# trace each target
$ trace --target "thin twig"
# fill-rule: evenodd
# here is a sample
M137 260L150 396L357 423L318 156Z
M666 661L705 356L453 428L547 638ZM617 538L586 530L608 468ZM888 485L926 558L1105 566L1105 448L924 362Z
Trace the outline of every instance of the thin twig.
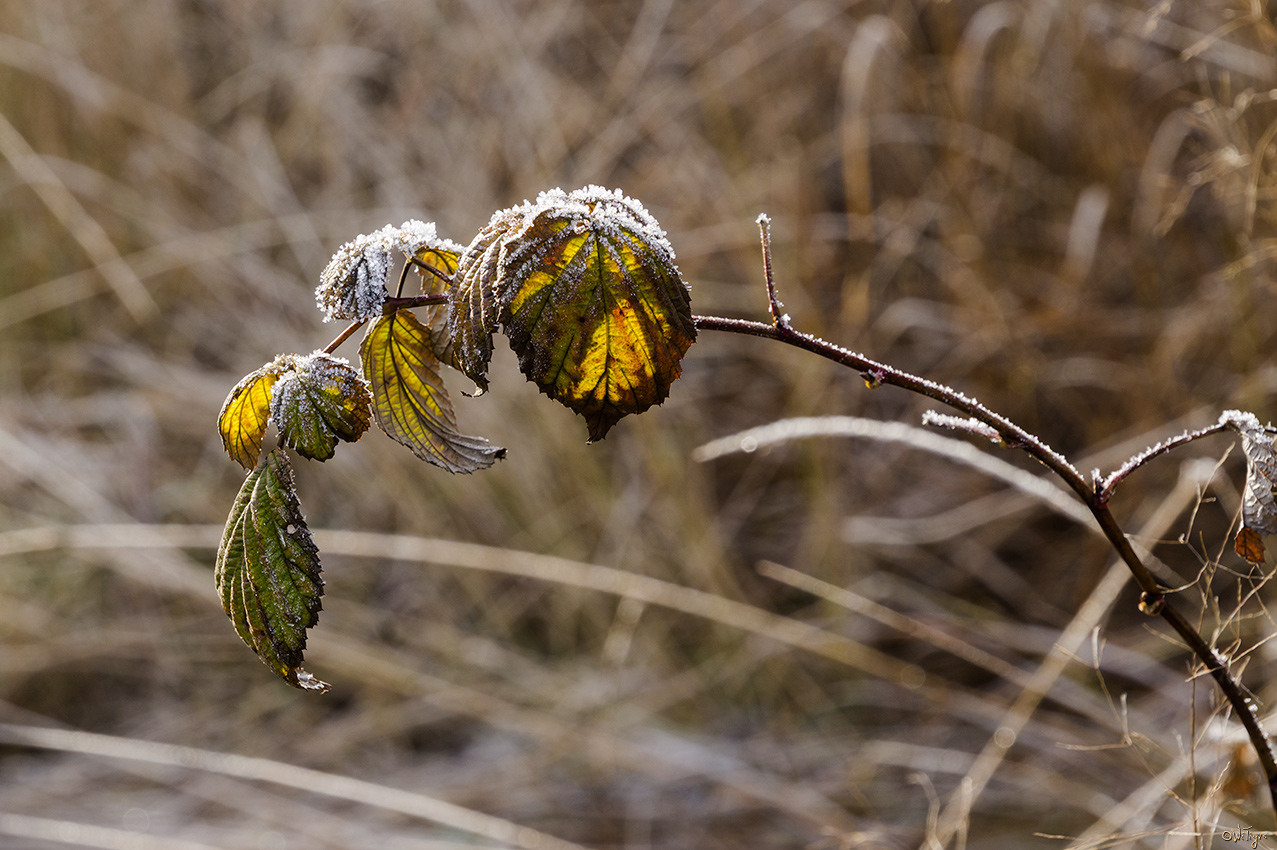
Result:
M448 284L452 284L452 276L438 268L415 257L410 258L410 263L433 274Z
M365 324L365 321L362 320L353 322L322 350L325 354L332 354L339 346Z
M1107 503L1117 485L1131 473L1149 461L1178 447L1203 437L1215 434L1227 429L1228 424L1222 422L1202 429L1189 431L1145 449L1128 460L1097 486L1096 499Z
M410 308L446 303L449 299L449 295L443 294L396 297L387 297L383 304L383 312L389 313L399 309Z

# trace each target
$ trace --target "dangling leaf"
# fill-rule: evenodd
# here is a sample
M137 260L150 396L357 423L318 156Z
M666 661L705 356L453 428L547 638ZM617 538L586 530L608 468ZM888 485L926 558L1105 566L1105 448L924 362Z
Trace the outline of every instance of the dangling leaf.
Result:
M1274 484L1277 480L1277 457L1274 453L1274 430L1270 427L1261 426L1257 417L1253 413L1231 410L1221 415L1221 422L1241 435L1243 451L1247 460L1247 478L1243 496L1242 525L1268 536L1277 532L1277 500L1274 496Z
M246 376L231 391L219 412L218 425L224 447L231 458L250 470L256 465L269 419L269 412L272 388L290 364L285 357L281 357Z
M240 637L270 669L294 687L327 692L330 686L301 669L307 630L317 623L323 589L318 553L302 515L296 494L292 469L284 450L278 447L265 455L245 480L231 510L219 548L215 570L216 585L224 608Z
M432 333L409 310L400 310L378 318L369 329L361 346L363 368L372 391L373 409L378 424L390 437L411 449L418 457L454 473L468 473L488 467L505 455L505 449L492 445L485 439L459 434L453 408L440 374L431 341Z
M449 301L449 336L454 347L453 365L474 381L480 394L487 389L486 371L492 352L492 334L498 326L497 289L501 266L500 262L507 233L523 223L524 206L497 212L461 255Z
M283 442L304 456L322 461L332 457L338 440L355 441L366 431L371 421L371 400L365 382L346 360L318 351L306 357L296 357L294 368L278 380L273 390L270 407L271 419L280 430Z
M1253 529L1243 526L1236 534L1234 544L1235 552L1245 560L1254 565L1262 565L1265 559L1266 549L1261 535Z
M673 251L654 219L637 201L593 185L566 195L561 191L543 193L526 216L530 223L505 240L499 285L502 323L525 376L547 394L586 418L590 441L601 439L622 416L643 411L663 401L681 371L680 360L696 337L688 291L675 264Z
M1264 550L1261 535L1277 534L1277 499L1274 494L1274 484L1277 480L1277 456L1274 445L1274 438L1277 434L1272 427L1262 426L1254 414L1231 409L1220 416L1220 422L1241 435L1243 451L1247 460L1247 475L1242 502L1242 529L1235 541L1235 548L1239 555L1254 563L1263 563ZM1251 557L1257 555L1258 561Z

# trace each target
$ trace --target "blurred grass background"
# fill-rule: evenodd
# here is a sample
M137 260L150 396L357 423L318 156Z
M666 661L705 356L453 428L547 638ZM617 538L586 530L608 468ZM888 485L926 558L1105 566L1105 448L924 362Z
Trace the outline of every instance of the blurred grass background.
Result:
M668 231L700 314L765 316L755 216L770 213L780 293L797 327L955 386L1038 433L1082 468L1109 471L1137 449L1238 406L1272 417L1277 239L1277 7L1269 0L910 2L883 0L605 0L295 3L236 0L0 1L0 722L88 730L132 740L134 759L24 746L0 748L0 846L324 848L503 846L377 806L288 787L287 764L374 782L599 848L1229 847L1221 829L1273 827L1253 757L1161 622L1143 618L1101 538L1017 490L911 446L854 439L814 439L696 464L697 445L788 416L848 415L916 423L928 404L769 342L702 333L668 402L586 447L584 424L527 385L499 342L490 396L457 402L463 428L511 449L493 471L455 478L423 464L375 430L326 464L298 461L300 498L323 551L328 593L306 666L336 688L320 699L279 683L237 639L212 593L213 548L243 472L221 452L214 415L237 378L282 352L311 352L336 335L314 308L312 289L331 251L356 234L416 216L465 244L492 213L551 187L602 183L642 200ZM1114 510L1265 706L1274 700L1266 574L1250 573L1229 548L1244 466L1221 437L1142 468L1118 493ZM145 741L268 758L281 767L274 783L228 775L226 762L144 763Z

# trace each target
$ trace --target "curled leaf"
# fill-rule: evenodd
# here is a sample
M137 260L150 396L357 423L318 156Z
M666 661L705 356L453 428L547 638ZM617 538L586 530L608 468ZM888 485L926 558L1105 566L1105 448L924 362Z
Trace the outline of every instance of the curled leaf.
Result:
M1223 414L1219 420L1241 436L1243 449L1247 462L1247 478L1243 494L1242 521L1244 527L1265 535L1277 534L1277 500L1274 496L1274 484L1277 480L1277 457L1274 453L1274 429L1260 425L1258 418L1251 413L1231 409Z
M340 247L322 273L320 283L316 289L316 302L328 322L343 319L363 322L379 314L388 294L385 284L392 262L390 247L379 231L371 235L362 235Z
M453 276L458 269L463 247L454 242L437 238L420 246L411 256L417 264L416 269L423 295L446 295L451 291L450 281L440 275ZM420 308L419 316L428 330L432 349L437 360L452 365L455 361L449 323L450 311L447 302Z
M672 381L681 374L680 360L695 339L689 293L674 262L674 254L656 222L639 203L619 193L593 186L567 194L560 191L543 193L527 227L506 243L501 291L501 320L524 374L545 393L586 418L590 441L601 439L623 415L641 412L667 398Z
M268 422L272 389L290 363L286 358L280 357L243 378L229 393L218 415L218 426L224 447L231 458L250 471L257 463Z
M433 333L408 310L401 310L380 317L371 325L361 346L363 368L372 392L373 410L378 424L390 437L409 448L420 458L455 473L468 473L488 467L505 455L505 449L492 445L482 438L463 435L458 431L454 410L440 375L432 341Z
M295 687L324 692L331 687L301 669L307 630L317 623L323 589L318 553L301 512L295 490L293 473L284 449L277 448L266 454L248 475L232 507L218 551L215 572L216 585L224 608L240 637L273 672Z
M291 368L274 384L269 415L280 431L283 442L304 456L322 461L332 457L338 440L355 442L367 429L371 421L371 399L366 385L358 373L346 360L318 351L306 357L295 357Z
M316 300L327 321L340 319L366 321L380 314L388 292L386 286L395 253L400 252L409 258L434 251L455 252L460 250L455 243L440 238L433 223L410 220L398 226L389 225L371 234L361 235L340 247L322 273L320 283L316 290Z
M492 335L498 326L497 290L501 277L501 260L507 234L523 224L524 206L497 212L461 255L449 301L449 336L454 347L453 364L475 382L480 394L487 389L486 371L492 352Z

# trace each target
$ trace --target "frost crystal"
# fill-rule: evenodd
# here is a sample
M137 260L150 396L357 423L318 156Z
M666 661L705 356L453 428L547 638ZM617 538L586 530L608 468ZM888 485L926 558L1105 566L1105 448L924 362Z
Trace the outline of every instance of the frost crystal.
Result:
M435 223L413 219L405 222L397 228L385 227L380 233L386 233L388 238L393 241L392 247L411 257L427 249L450 252L459 255L465 248L458 243L439 237Z
M316 290L317 305L325 315L325 321L339 320L366 321L380 315L383 304L388 294L386 286L395 251L411 257L423 250L433 249L460 253L461 247L456 243L439 237L434 223L410 220L399 226L388 225L373 233L359 236L339 248L321 275L320 283Z
M369 235L362 235L340 247L321 275L321 281L316 290L317 305L325 315L325 321L345 320L364 321L380 314L382 305L388 295L385 284L391 263L390 247L380 238L382 231Z
M981 436L993 442L1002 443L1002 436L995 428L973 417L963 418L948 414L943 414L933 410L924 411L922 419L923 424L955 430L964 431Z

